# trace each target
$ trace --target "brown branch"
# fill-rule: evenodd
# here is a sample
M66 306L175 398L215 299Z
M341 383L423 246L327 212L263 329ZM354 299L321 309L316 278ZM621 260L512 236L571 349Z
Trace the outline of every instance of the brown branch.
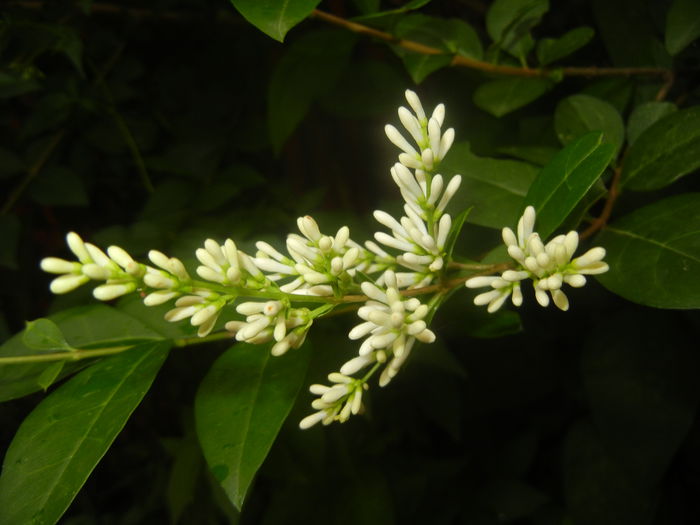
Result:
M555 74L562 74L566 76L592 77L599 76L620 76L643 75L668 77L672 72L666 68L646 67L602 68L594 67L567 67L551 69L541 68L527 68L495 64L473 59L460 55L455 55L451 62L452 66L466 67L488 73L511 76L528 77L549 77ZM315 18L360 34L365 34L417 53L428 55L445 55L446 51L409 40L401 39L389 33L382 31L315 9L310 15Z
M580 234L580 238L584 239L589 237L604 227L607 223L611 215L615 203L620 193L619 188L622 171L622 167L625 155L623 155L623 160L615 169L608 193L607 198L600 216L593 220L592 222L586 230Z
M657 93L656 98L655 96L655 101L659 102L664 100L667 96L669 92L675 81L675 74L673 71L669 71L665 77L665 81Z

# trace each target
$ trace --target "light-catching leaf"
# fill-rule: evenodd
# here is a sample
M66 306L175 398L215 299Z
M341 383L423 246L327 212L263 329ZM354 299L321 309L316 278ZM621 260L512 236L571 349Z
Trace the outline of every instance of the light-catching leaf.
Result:
M689 44L700 37L700 3L696 0L674 0L669 9L666 21L665 42L667 51L672 55L678 54Z
M78 348L117 346L141 342L162 340L164 337L148 328L135 318L102 304L95 304L62 311L48 318L57 325L70 346ZM0 366L0 402L24 396L42 388L39 379L46 369L52 366L52 362L37 362L39 363L11 364ZM0 357L12 357L34 355L40 352L27 346L23 341L24 332L20 332L5 342L0 348ZM85 365L85 361L68 362L59 374L61 378Z
M592 96L583 94L579 94L568 97L560 102L555 110L554 121L555 130L563 146L577 138L592 131L599 131L603 133L603 143L613 144L616 152L621 148L624 138L624 123L618 111L612 105L607 102Z
M525 200L525 204L534 206L537 213L537 230L543 239L547 238L566 218L602 174L614 155L614 147L610 144L603 144L601 132L594 132L585 135L567 145L544 167L530 187Z
M471 152L468 143L457 143L452 148L449 154L441 164L441 170L446 174L461 174L463 178L460 190L453 198L454 205L460 208L472 208L466 220L470 223L498 229L516 222L523 205L523 200L538 171L536 167L524 162L478 157Z
M320 0L231 0L232 3L245 19L269 36L281 43L289 30L307 17L320 2Z
M43 400L22 423L7 452L0 477L0 523L54 524L58 521L125 424L150 387L167 354L168 343L142 343L128 352L101 361L78 374Z
M639 191L654 190L669 185L679 178L700 168L700 106L695 106L671 114L653 124L641 134L631 148L624 164L621 182L627 188Z
M46 351L73 351L75 349L69 345L59 327L49 319L41 318L27 323L23 333L22 342L28 347L35 350Z
M271 357L269 348L251 344L237 343L218 358L201 384L195 400L195 411L197 434L211 472L220 483L232 503L240 509L255 475L268 453L303 384L310 356L309 342L297 350L290 350L290 355Z
M286 140L306 114L312 102L332 87L346 67L355 40L354 36L346 32L331 30L322 30L306 34L294 42L277 64L273 72L268 89L268 125L270 137L275 151L278 153Z
M586 26L581 26L570 31L558 38L545 38L539 41L537 47L537 56L540 63L543 66L550 64L573 53L587 44L595 35L595 31L591 28Z
M497 117L503 116L532 102L544 94L554 85L551 80L542 78L509 78L507 79L491 81L481 84L474 93L473 100L476 106Z
M491 5L486 15L486 23L488 32L496 45L505 50L517 58L522 58L531 51L534 43L529 31L538 24L541 18L549 9L549 0L495 0Z
M627 126L627 136L628 142L631 146L643 132L657 121L677 111L677 106L671 102L661 101L651 101L637 106L630 115Z
M610 266L610 271L599 276L600 282L611 291L631 301L659 308L700 308L700 252L700 193L689 193L668 198L635 211L610 225L598 236L598 242L607 249L606 260Z

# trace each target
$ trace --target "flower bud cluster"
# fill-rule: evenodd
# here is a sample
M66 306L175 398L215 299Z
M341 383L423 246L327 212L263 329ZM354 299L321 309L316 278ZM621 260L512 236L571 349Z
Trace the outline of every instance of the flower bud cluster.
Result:
M168 311L165 315L165 320L172 322L177 322L189 318L192 326L198 327L198 336L203 337L209 334L213 328L223 307L235 299L235 296L229 295L219 294L207 289L199 288L193 288L191 294L180 297L175 301L175 308Z
M518 223L517 234L507 227L503 229L502 236L510 255L517 263L516 268L504 271L500 276L482 276L474 277L466 281L466 287L473 288L489 286L493 289L475 297L474 303L478 305L488 305L488 311L493 312L499 309L511 295L514 306L522 305L522 294L520 283L525 279L532 279L536 301L545 308L550 302L550 294L554 304L565 312L569 307L568 297L561 288L564 283L578 289L586 284L586 275L605 273L609 269L608 264L603 261L605 250L600 247L593 248L577 258L572 259L579 242L578 232L573 231L555 237L545 245L537 232L533 231L536 215L533 206L528 206Z
M240 314L246 316L246 321L230 321L224 326L227 330L234 333L237 340L255 344L264 343L274 339L275 343L271 350L272 355L277 356L283 355L291 348L299 348L304 342L309 329L314 321L308 308L293 308L281 301L258 302L252 301L240 303L235 310Z
M91 280L105 281L104 285L97 286L92 293L98 300L110 300L135 291L146 271L146 267L134 261L128 253L118 246L109 246L106 254L100 249L94 245L83 241L77 233L70 232L66 238L69 249L75 254L79 261L68 261L60 258L50 257L44 258L40 264L43 271L59 275L50 284L51 291L56 294L63 294L71 291Z
M356 415L363 410L362 397L363 390L368 388L366 382L360 379L356 379L337 372L328 375L329 382L335 383L331 386L316 384L311 385L309 389L311 393L319 397L312 402L312 407L318 411L301 420L299 427L306 430L320 422L325 426L335 421L344 422L352 415Z
M309 216L297 218L297 224L302 235L294 234L287 235L286 245L289 257L285 256L267 243L260 241L256 243L257 251L254 263L260 270L273 273L267 277L274 281L290 277L295 278L280 286L280 290L286 293L309 295L333 295L334 291L343 291L352 278L356 270L366 267L367 254L363 248L350 239L348 226L341 227L334 236L323 235L314 219Z

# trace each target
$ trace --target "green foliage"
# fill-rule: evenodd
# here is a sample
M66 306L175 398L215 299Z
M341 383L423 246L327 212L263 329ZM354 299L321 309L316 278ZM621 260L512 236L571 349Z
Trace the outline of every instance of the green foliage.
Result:
M595 32L591 27L584 26L573 29L562 36L554 39L550 38L544 38L537 43L537 56L540 64L544 66L552 63L568 56L572 54L587 44L595 36Z
M268 453L303 384L310 354L310 344L280 359L273 358L265 347L241 343L233 346L216 361L202 383L195 400L195 411L197 432L204 456L212 474L222 486L230 500L240 509L255 475Z
M611 270L607 275L599 277L602 283L616 293L632 301L660 308L700 308L700 281L694 277L700 269L700 194L690 193L667 198L639 209L612 223L601 235L598 240L607 247Z
M59 327L52 321L48 319L38 319L28 323L23 333L22 340L23 344L32 350L53 351L74 351L75 349L69 345Z
M603 143L602 133L591 132L573 141L557 154L541 171L530 187L524 200L525 204L534 206L537 212L537 230L543 238L548 238L562 223L602 174L614 155L613 145Z
M486 24L488 32L497 47L502 49L522 60L534 47L534 42L530 34L530 30L539 23L541 18L549 10L549 0L496 0L491 5L486 16Z
M700 167L700 158L698 154L700 146L700 108L693 107L670 114L659 120L642 132L631 148L623 169L622 182L627 188L639 191L647 191L657 189L672 183L682 176L692 173Z
M696 39L700 37L700 5L696 2L692 0L674 0L669 8L666 20L665 37L665 42L666 48L671 55L676 55L680 52Z
M144 343L125 353L105 360L81 372L42 401L21 425L5 457L0 483L0 521L7 523L55 523L64 512L150 387L167 354L167 343Z
M675 104L668 102L663 102L651 101L637 106L632 112L629 117L627 127L627 139L630 146L635 142L644 131L657 121L673 113L678 109Z
M554 126L561 143L565 145L585 134L592 131L599 131L603 133L603 142L614 146L614 151L618 152L624 142L624 125L620 114L611 104L590 95L579 94L568 97L561 101L557 106L554 117Z
M509 79L492 81L480 85L474 93L474 103L478 107L497 117L501 117L534 101L546 93L554 85L550 80L544 79L515 78Z

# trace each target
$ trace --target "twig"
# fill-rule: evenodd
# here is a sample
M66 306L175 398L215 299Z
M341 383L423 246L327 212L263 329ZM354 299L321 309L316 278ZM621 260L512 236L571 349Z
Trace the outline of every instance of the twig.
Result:
M658 102L663 101L667 97L668 93L673 85L675 81L675 74L673 71L669 71L665 78L665 81L657 93L655 99Z
M600 216L593 220L586 230L580 234L580 238L583 239L588 238L606 225L611 215L615 203L619 195L619 185L622 172L622 161L616 168L615 168L608 193L607 198Z
M104 348L100 348L92 350L80 350L61 352L35 354L23 356L16 356L0 357L0 365L7 364L17 364L33 362L70 361L75 361L90 358L116 354L134 348L135 345L128 345L126 346L121 346Z

